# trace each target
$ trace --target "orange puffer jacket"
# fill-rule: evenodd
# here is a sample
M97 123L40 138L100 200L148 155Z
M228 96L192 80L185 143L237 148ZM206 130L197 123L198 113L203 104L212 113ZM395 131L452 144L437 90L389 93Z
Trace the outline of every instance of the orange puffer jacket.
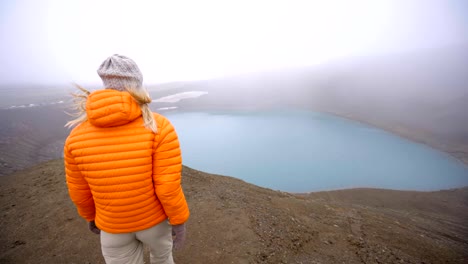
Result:
M189 218L189 210L181 186L181 177L182 161L178 138L172 124L164 117L154 112L154 117L157 123L158 133L156 134L144 127L140 107L129 93L107 89L93 92L89 95L86 106L88 120L72 130L65 143L64 154L66 177L69 194L76 206L80 215L88 221L94 220L99 228L110 233L125 233L139 231L152 227L168 218L172 225L182 224Z

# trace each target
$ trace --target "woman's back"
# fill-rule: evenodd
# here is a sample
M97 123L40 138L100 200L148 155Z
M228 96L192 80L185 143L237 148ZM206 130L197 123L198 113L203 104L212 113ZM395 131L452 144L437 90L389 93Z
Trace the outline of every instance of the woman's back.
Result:
M68 125L77 125L71 132L65 143L64 151L66 176L70 196L77 208L80 215L89 222L91 230L97 233L102 229L101 242L105 259L110 262L120 258L112 256L115 249L114 241L119 241L119 234L124 235L132 241L145 238L152 249L152 254L156 257L158 249L165 248L165 253L159 256L169 260L173 257L169 253L173 243L165 244L171 235L166 222L167 219L182 243L185 236L185 229L183 225L189 217L189 210L181 186L181 177L182 163L180 147L176 132L170 122L164 116L150 112L148 104L151 100L145 89L141 87L142 76L134 62L125 56L113 55L102 64L98 71L107 88L78 97L84 100L78 107L84 112ZM125 247L139 246L129 251L136 252L129 259L141 257L140 243L129 242ZM164 236L162 240L157 238L156 234ZM104 254L105 248L108 254ZM120 255L119 250L115 254Z
M160 115L154 114L160 132L156 134L144 127L140 109L138 105L129 93L110 90L101 90L93 93L89 96L87 106L88 121L75 128L67 139L65 155L69 177L68 184L76 188L71 188L70 193L73 200L81 203L80 214L89 220L95 217L97 226L106 231L116 233L131 232L141 230L152 226L167 218L167 217L155 193L178 190L158 190L169 187L160 184L160 188L153 184L162 181L172 180L170 175L180 173L181 169L181 159L178 138L170 135L174 131L167 119ZM95 208L87 193L83 195L80 189L86 187L81 179L85 180L93 194ZM183 208L182 217L188 214L188 210ZM78 178L74 178L73 168L79 174ZM181 200L182 191L180 195L170 198ZM166 141L160 145L161 138ZM153 170L153 157L155 161L155 166ZM165 150L157 152L158 148ZM153 176L153 171L157 173Z

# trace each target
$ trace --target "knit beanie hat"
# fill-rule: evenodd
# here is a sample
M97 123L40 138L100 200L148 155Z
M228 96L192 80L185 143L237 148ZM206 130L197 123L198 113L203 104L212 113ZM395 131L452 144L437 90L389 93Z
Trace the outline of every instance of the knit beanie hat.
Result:
M125 56L117 54L114 54L105 60L100 66L97 71L98 74L101 78L105 87L106 88L113 89L121 91L125 91L127 87L142 88L143 77L136 63L131 59Z

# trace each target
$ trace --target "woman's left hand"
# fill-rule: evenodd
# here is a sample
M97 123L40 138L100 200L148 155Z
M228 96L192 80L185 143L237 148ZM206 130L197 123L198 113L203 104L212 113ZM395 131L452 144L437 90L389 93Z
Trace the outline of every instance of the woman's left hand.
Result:
M186 231L185 224L180 224L182 225L173 225L172 228L172 235L175 236L175 237L173 241L173 246L175 250L179 250L183 248L185 241L186 235Z

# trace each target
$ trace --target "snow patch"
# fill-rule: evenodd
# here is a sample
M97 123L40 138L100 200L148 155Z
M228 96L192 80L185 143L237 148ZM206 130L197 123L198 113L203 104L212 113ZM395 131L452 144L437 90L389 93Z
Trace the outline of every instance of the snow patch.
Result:
M9 109L26 108L30 108L43 106L59 104L63 104L65 102L62 100L60 101L44 103L39 103L37 104L33 103L21 105L15 105L4 108L2 109Z
M208 92L202 91L191 91L189 92L184 92L171 95L167 96L154 100L153 101L153 102L157 102L172 103L178 102L185 99L193 98L197 98L203 95L208 94Z
M160 111L163 110L171 110L179 108L177 107L164 107L156 109Z

